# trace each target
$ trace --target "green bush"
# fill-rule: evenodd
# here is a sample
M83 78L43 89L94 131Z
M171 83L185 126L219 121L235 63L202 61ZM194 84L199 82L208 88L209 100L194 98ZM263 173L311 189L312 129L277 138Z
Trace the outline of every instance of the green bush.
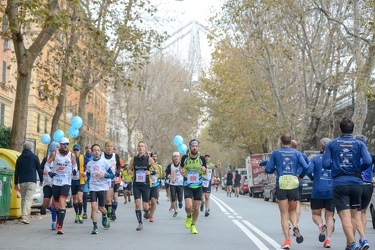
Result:
M6 127L1 125L0 128L0 148L4 148L9 149L10 145L11 135L11 129L10 127Z

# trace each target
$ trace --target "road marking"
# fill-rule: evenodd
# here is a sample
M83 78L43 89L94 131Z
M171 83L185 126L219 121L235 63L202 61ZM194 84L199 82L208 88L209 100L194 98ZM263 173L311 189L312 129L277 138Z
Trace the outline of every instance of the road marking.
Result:
M234 224L236 224L248 237L249 238L253 241L258 248L262 250L268 250L269 248L264 244L252 233L243 225L238 221L237 220L233 220Z
M266 245L262 243L258 237L256 236L244 226L240 221L236 220L232 220L245 234L250 239L257 245L259 249L264 250L270 249L266 246ZM270 237L264 233L247 220L242 220L242 223L243 223L261 237L265 240L276 249L280 249L280 245ZM211 194L211 198L221 210L224 214L228 215L228 218L232 219L235 217L231 215L226 211L229 210L233 215L237 215L237 218L242 219L242 217L238 215L238 213L234 211L231 207L218 198L212 195Z

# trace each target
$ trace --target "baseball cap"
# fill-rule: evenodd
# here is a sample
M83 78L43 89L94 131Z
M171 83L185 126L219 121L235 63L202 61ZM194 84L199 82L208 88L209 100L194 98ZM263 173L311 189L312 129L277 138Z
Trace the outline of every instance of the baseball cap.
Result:
M74 144L73 149L73 150L76 149L80 150L81 148L79 144Z
M69 144L69 139L65 137L61 139L60 142L61 144L65 143Z
M211 157L209 156L211 155L207 154L203 157Z

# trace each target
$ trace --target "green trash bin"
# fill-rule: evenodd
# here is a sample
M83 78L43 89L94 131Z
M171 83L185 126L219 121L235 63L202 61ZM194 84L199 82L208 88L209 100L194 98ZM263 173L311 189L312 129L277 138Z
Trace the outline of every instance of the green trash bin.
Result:
M12 168L4 159L0 158L0 220L5 220L9 217L10 213L10 208L11 186L12 179L14 172Z

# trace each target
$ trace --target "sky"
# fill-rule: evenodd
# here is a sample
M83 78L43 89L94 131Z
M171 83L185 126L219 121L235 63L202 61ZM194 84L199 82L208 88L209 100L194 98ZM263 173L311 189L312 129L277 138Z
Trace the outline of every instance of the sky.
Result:
M184 26L194 19L204 26L208 26L208 18L213 12L220 9L221 3L222 0L151 0L151 3L158 7L158 16L165 18L169 18L172 20L163 24L160 28L168 32L168 34L172 34L180 28ZM185 54L179 56L185 60L187 60L189 47L191 39L191 35L188 35L182 39L174 46L168 49L174 54L184 52ZM208 66L210 59L210 54L212 50L209 46L206 38L206 34L200 31L199 35L202 60L202 66ZM173 41L184 34L189 31L190 28L186 28L166 42L166 46L169 42Z

